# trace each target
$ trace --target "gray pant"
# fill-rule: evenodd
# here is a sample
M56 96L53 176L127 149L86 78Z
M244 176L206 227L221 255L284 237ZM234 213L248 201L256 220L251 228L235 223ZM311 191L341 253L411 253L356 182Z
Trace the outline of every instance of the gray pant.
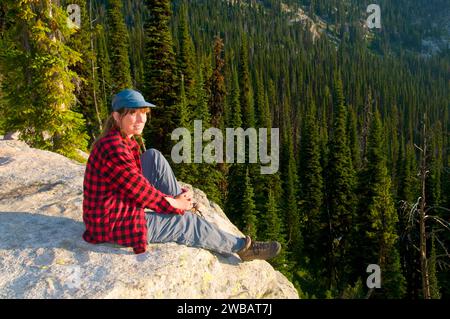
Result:
M193 213L187 210L184 215L168 214L160 214L152 212L147 212L146 217L148 229L148 243L159 243L174 242L194 247L204 248L218 253L227 254L236 252L243 248L245 243L245 239L228 233L223 231L213 224ZM157 149L150 149L141 155L142 166L144 175L155 188L166 194L175 196L181 193L182 191L169 164L163 155Z

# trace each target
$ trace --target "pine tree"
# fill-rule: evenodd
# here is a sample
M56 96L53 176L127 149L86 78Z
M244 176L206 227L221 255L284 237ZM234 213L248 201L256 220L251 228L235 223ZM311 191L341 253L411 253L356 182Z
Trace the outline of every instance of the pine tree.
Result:
M382 135L382 126L379 112L376 109L368 137L367 161L367 166L364 170L361 180L359 190L361 204L359 205L358 226L358 232L361 236L358 241L360 243L359 250L364 252L363 257L363 264L359 266L364 272L364 267L369 264L374 263L379 265L383 274L383 284L382 291L375 294L387 298L401 298L405 292L405 281L400 269L400 258L397 249L397 241L396 226L398 218L391 192L391 180L388 174L386 165L387 161L384 152L384 143Z
M432 133L430 147L430 172L426 182L427 196L427 202L430 207L435 206L441 206L442 202L442 183L441 179L443 166L443 141L442 126L440 121L438 121Z
M223 41L220 37L216 37L214 41L213 58L214 61L213 72L209 81L210 88L210 92L209 107L211 115L211 123L213 127L219 128L223 128L223 118L225 98L226 92L223 71L225 61L222 56L224 46Z
M237 73L234 69L233 72L232 90L231 107L231 112L230 123L228 123L228 127L236 128L241 127L242 127L242 116L240 102L240 92L238 78Z
M342 82L340 78L335 78L335 95L334 97L335 109L333 129L329 142L328 166L326 172L327 211L329 218L329 238L328 242L329 248L328 265L328 269L330 281L330 287L340 290L347 285L348 275L350 271L349 258L351 254L351 239L350 234L353 226L355 198L354 190L355 184L355 174L353 168L350 149L348 144L346 128L347 118L347 111L343 91Z
M419 274L417 270L420 266L418 257L414 246L418 247L419 241L417 223L411 223L410 212L411 207L416 201L418 197L418 187L419 183L417 177L417 165L414 151L414 147L410 141L405 145L404 138L401 139L399 156L398 175L399 182L397 196L399 223L400 245L400 254L402 269L406 279L407 285L407 299L418 299L421 282Z
M282 163L283 197L283 203L281 207L285 212L285 223L287 238L287 243L289 251L292 252L292 258L297 264L303 259L302 250L303 246L301 232L301 221L298 203L298 178L295 158L293 148L293 143L287 132L291 131L287 128L283 134L284 138L283 139L284 143L282 151L282 158L285 159Z
M268 119L270 116L270 114L267 114L268 109L267 108L266 101L266 97L264 92L264 88L263 81L261 76L257 71L256 80L256 100L255 107L256 121L257 127L262 127L269 128L268 123Z
M441 297L439 284L437 276L437 262L435 242L435 237L434 232L432 232L431 241L431 251L429 259L429 264L430 282L430 286L431 298L434 299L440 299Z
M267 191L267 198L265 208L261 215L261 219L259 225L260 234L259 238L263 240L274 240L279 242L282 247L280 254L273 259L269 261L276 269L281 271L284 274L290 276L289 272L292 270L288 268L287 249L283 224L281 216L280 217L281 212L279 208L279 198L276 194L281 192L281 182L278 172L270 179Z
M239 86L241 90L240 95L240 104L242 112L243 118L243 127L246 128L255 127L255 118L253 102L253 98L251 88L251 82L250 78L249 67L248 46L247 37L244 35L242 38L241 50L239 58Z
M179 44L178 65L179 70L183 74L184 78L184 82L186 93L187 98L189 102L190 106L195 99L195 77L196 79L195 72L196 67L195 64L195 52L193 43L190 35L188 23L188 10L186 1L184 0L180 8L180 19L178 29Z
M75 99L73 81L77 79L76 74L68 68L81 60L79 53L69 48L62 40L69 38L73 31L67 25L67 14L50 0L37 1L7 1L6 19L9 26L1 40L1 54L0 68L3 75L2 86L2 91L4 95L4 108L2 112L5 117L5 131L13 131L17 130L21 133L20 138L33 147L54 151L66 156L81 160L75 149L87 150L87 137L84 131L84 120L81 114L72 111Z
M304 133L301 141L299 174L301 187L300 192L301 203L300 205L301 215L305 216L305 222L303 226L303 237L305 254L310 257L310 269L319 271L325 267L323 256L327 253L324 246L321 254L317 252L320 251L323 237L326 229L323 225L322 206L324 196L323 191L323 184L322 169L320 161L320 152L319 129L316 116L317 110L312 100L311 106L307 113L304 125Z
M178 122L178 127L185 128L189 130L189 132L193 132L194 127L191 118L192 118L191 111L189 108L186 96L184 82L184 78L181 74L181 88L178 106L177 107L179 115ZM181 162L172 166L176 174L178 179L186 183L192 184L195 182L195 178L197 169L197 165L192 163L192 157L189 163ZM190 133L191 139L191 152L187 155L191 158L194 143L193 142L193 135L194 134ZM187 152L187 150L183 149L183 152Z
M129 51L129 36L122 11L123 7L121 0L108 0L108 13L107 17L108 27L108 50L111 63L114 67L111 70L111 88L114 94L123 89L132 87L130 68L130 63L128 49Z
M242 201L243 187L244 167L246 165L234 163L230 165L227 177L228 186L226 204L227 212L231 220L238 225L242 225L242 213L240 205ZM240 93L237 72L233 70L232 100L231 101L231 122L226 125L229 127L234 128L238 128L242 126L242 118L239 99ZM235 153L235 162L236 160L236 151Z
M80 79L75 89L77 103L74 109L83 115L86 120L86 129L92 143L100 133L102 128L102 123L107 116L107 109L100 96L100 88L98 76L96 68L97 62L97 56L94 50L95 32L91 27L90 16L91 8L89 8L89 13L86 7L86 1L80 0L69 1L64 1L64 3L76 4L80 7L81 19L81 25L69 39L67 45L81 54L81 60L69 69L76 72Z
M197 168L190 173L195 177L193 185L203 190L210 200L211 200L220 205L222 205L224 199L224 195L218 185L219 184L224 182L225 178L222 173L218 170L214 164L200 163L202 164L193 164ZM193 111L193 120L202 120L202 128L205 130L211 127L210 121L211 117L209 112L208 103L207 104L208 98L206 94L205 88L207 81L204 80L203 72L203 67L199 67L198 76L195 82L196 84L195 92L196 99L195 108ZM203 147L207 142L203 142Z
M348 120L347 127L348 136L349 140L349 144L352 156L352 161L355 171L359 169L361 164L360 153L360 148L358 139L357 122L356 114L353 108L349 108Z
M149 13L149 17L144 26L145 30L144 60L144 76L145 82L143 86L143 92L145 97L157 106L154 110L153 114L152 125L145 128L144 133L145 139L151 143L153 147L157 148L164 154L170 154L171 145L170 134L176 126L177 116L176 110L178 86L179 81L176 71L176 67L172 36L169 25L171 15L170 0L144 0Z
M111 104L112 96L116 93L112 91L111 82L112 84L111 75L111 64L108 49L106 37L106 32L104 26L100 24L98 24L95 29L96 37L96 48L98 65L99 87L100 90L99 97L101 100L101 104L103 104L107 110L111 110L110 106Z
M246 170L244 182L244 190L242 204L242 210L243 230L245 234L250 236L253 240L257 238L257 213L254 201L254 194L252 185L250 180L248 168Z

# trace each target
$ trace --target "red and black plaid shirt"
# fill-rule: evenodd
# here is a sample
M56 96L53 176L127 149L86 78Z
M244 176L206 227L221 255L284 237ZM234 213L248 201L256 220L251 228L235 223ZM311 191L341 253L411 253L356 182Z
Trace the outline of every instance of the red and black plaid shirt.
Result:
M83 219L86 226L86 230L83 235L83 239L91 243L113 242L123 246L132 247L136 254L145 252L147 244L147 229L144 208L149 208L159 213L183 214L184 211L172 207L164 197L172 197L161 192L153 187L143 175L141 166L139 146L137 142L128 138L123 138L118 130L112 130L95 144L87 162L83 186Z

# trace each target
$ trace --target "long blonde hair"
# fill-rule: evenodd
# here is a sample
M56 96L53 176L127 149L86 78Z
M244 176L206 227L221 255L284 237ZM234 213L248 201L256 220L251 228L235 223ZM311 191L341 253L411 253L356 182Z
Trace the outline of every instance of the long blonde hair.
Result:
M116 129L120 131L122 138L126 138L126 135L120 126L120 123L124 116L130 113L134 114L133 113L137 111L145 111L148 115L148 119L150 119L151 113L151 109L147 107L145 108L141 108L137 109L131 108L123 108L118 110L119 116L119 122L118 124L111 112L104 122L102 131L92 145L91 150L92 150L94 146L99 140L107 135L111 130ZM145 152L146 148L141 135L133 135L133 137L140 146L141 152Z

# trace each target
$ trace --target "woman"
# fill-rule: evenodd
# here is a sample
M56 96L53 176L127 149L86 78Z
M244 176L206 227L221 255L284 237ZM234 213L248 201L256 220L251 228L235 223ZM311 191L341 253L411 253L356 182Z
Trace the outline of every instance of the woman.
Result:
M237 253L242 260L268 259L277 255L281 248L279 242L254 242L247 236L243 238L227 233L190 211L193 207L192 193L181 189L168 162L159 151L152 149L146 151L141 136L151 107L156 107L145 100L139 92L127 88L114 96L112 103L112 112L106 121L104 131L94 144L86 168L83 187L84 198L83 203L83 220L87 228L82 237L89 243L114 243L132 248L136 254L145 252L148 243L157 243L174 242L226 254ZM145 207L153 212L144 212ZM140 148L145 152L141 155Z

